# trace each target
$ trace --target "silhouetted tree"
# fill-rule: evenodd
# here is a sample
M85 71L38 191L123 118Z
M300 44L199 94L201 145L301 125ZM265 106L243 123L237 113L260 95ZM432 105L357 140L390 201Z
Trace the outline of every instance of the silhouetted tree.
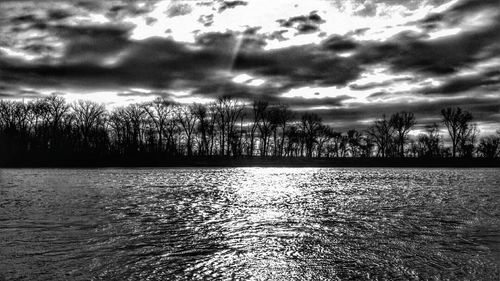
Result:
M477 143L477 137L479 134L479 129L478 129L476 124L472 123L473 124L468 124L463 130L460 137L459 146L460 156L463 157L472 157L474 152L475 146L476 141Z
M328 158L327 143L332 139L333 135L333 131L329 126L325 125L321 125L318 129L317 140L317 156L318 158L322 157L323 153L325 152L325 153ZM327 151L323 151L324 150L325 150Z
M348 129L347 136L348 151L349 151L351 156L354 157L359 157L361 153L361 145L362 135L357 130L353 129L349 130Z
M269 138L271 134L273 125L270 118L270 111L268 107L268 102L262 102L258 104L259 108L258 114L259 118L257 124L259 130L260 142L260 156L267 156L268 144Z
M164 136L169 119L173 117L173 104L169 100L158 97L151 102L146 103L141 105L143 109L149 118L149 119L154 126L157 138L158 138L157 151L161 153L164 151Z
M304 134L306 150L306 157L312 157L313 153L313 147L317 140L317 136L322 125L321 119L317 114L313 113L306 113L302 115L301 124L302 129Z
M231 145L234 140L236 122L238 121L243 111L244 107L243 103L235 99L230 96L224 96L219 98L218 98L215 104L215 108L218 114L217 119L218 126L220 130L220 151L221 155L229 155L231 150Z
M417 138L417 142L416 146L418 146L418 156L437 157L440 155L440 142L439 128L438 124L434 123L434 124L427 127L425 134L420 134Z
M194 132L196 127L197 121L196 115L194 114L196 109L194 106L178 106L175 111L177 119L184 133L186 138L186 143L187 153L188 157L193 155L193 144L192 140Z
M257 130L259 126L259 122L261 117L261 114L267 109L268 103L264 101L258 100L254 100L252 105L253 113L253 120L250 131L250 136L249 134L250 139L249 150L248 154L252 156L254 155L255 139L255 135Z
M381 119L374 121L373 125L367 130L368 135L372 138L374 143L378 146L377 156L386 157L389 149L393 140L394 129L389 122L384 114Z
M490 159L498 157L500 154L500 136L496 135L492 135L481 138L478 147L478 151L480 155L486 158L490 158Z
M119 107L107 112L104 105L88 101L79 101L69 104L60 96L53 95L28 102L0 100L0 160L32 155L32 159L71 159L76 156L86 160L98 157L112 157L136 159L159 159L163 157L169 157L200 155L253 156L258 146L260 156L309 157L372 157L377 146L376 156L385 157L403 156L424 157L435 157L454 156L495 158L499 156L500 135L483 137L476 146L479 131L472 121L472 115L459 109L442 109L443 120L452 140L452 150L442 144L437 123L428 127L426 132L415 138L409 138L409 133L415 125L415 119L412 113L400 112L391 115L389 121L384 115L372 124L365 133L352 129L342 132L335 132L330 126L322 124L321 118L315 113L305 113L297 120L287 105L272 105L264 101L254 101L251 106L231 97L222 97L207 105L200 104L186 105L173 103L160 97L150 102Z
M404 146L407 139L408 134L415 125L416 123L415 118L413 113L402 111L392 115L389 122L390 126L393 127L396 134L396 142L399 146L399 156L404 158Z
M79 100L72 105L73 113L75 121L76 128L81 137L80 147L84 152L89 150L97 149L100 143L99 139L100 134L104 128L106 120L105 119L106 110L104 105L89 101Z
M195 104L193 107L193 113L197 120L198 125L197 130L200 134L199 141L199 155L207 155L209 152L209 147L208 134L210 123L208 112L208 108L204 105L200 104Z
M452 145L452 156L456 157L457 148L461 141L465 139L467 134L470 133L470 123L473 118L472 114L466 111L462 111L460 107L454 109L450 108L442 109L441 113L443 117L442 122L446 127L449 133L451 139Z
M70 107L66 103L64 98L54 94L47 97L41 100L40 106L45 114L46 122L49 126L48 129L50 133L49 146L50 150L57 150L59 145L60 140L62 139L61 132L62 125L65 117L66 117Z

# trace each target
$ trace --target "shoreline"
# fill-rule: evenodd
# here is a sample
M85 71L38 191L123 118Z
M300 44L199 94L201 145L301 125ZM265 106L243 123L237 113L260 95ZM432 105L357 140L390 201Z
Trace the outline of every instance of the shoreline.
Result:
M94 157L85 158L73 157L54 159L55 158L21 159L13 159L0 163L0 168L30 168L45 167L62 168L66 167L71 168L95 168L118 167L387 167L420 168L431 167L435 168L442 167L473 168L500 167L500 158L491 159L479 158L367 158L316 158L294 157L244 157L238 158L218 156L204 157L199 156L189 157L164 158L156 157L117 157L105 159L93 158Z

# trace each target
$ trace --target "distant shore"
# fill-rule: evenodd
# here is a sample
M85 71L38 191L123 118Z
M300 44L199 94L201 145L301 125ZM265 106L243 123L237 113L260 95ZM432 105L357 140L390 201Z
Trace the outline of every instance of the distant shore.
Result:
M62 158L44 157L27 159L19 158L0 162L0 166L5 168L10 167L500 167L500 158L491 159L479 158L379 158L375 157L369 158L317 158L295 157L238 157L240 158L217 156L203 157L199 156L189 157L118 157L102 159L95 157L87 157L85 158L70 156Z

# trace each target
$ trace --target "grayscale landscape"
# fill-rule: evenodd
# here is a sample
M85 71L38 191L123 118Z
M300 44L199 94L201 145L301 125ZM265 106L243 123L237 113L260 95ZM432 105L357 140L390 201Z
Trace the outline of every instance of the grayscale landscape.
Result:
M314 280L500 280L500 0L243 0L0 0L0 280Z

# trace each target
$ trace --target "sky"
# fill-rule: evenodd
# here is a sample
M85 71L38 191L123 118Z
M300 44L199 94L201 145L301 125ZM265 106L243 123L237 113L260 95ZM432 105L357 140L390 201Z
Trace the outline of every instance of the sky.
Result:
M159 96L181 103L209 102L222 95L230 95L246 101L258 99L287 104L299 115L303 112L316 112L327 123L339 129L367 127L374 119L403 110L414 112L420 129L429 124L440 121L440 108L459 106L473 114L482 134L494 133L500 126L500 4L497 0L306 0L191 1L77 0L15 1L1 0L0 5L0 98L27 100L55 93L64 96L69 102L82 99L105 103L109 108L151 100Z

